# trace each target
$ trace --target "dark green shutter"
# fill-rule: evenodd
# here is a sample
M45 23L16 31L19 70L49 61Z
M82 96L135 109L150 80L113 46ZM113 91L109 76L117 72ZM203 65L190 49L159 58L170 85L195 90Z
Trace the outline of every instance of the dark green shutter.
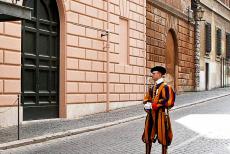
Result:
M205 28L205 41L206 53L210 53L211 51L211 44L212 46L211 41L211 24L210 23L206 23Z
M221 54L221 47L222 49L221 44L221 32L222 34L221 29L218 28L216 34L216 53L219 57Z
M226 58L230 59L230 33L227 33L226 36Z

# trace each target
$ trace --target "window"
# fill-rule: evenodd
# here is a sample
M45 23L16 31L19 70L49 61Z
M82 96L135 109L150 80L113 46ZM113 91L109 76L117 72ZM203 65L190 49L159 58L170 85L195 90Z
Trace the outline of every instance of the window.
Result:
M217 56L220 56L221 54L221 48L222 50L221 43L221 37L222 33L221 29L218 28L216 32L216 52Z
M210 53L211 51L211 44L212 46L211 41L211 24L210 23L206 23L205 28L205 41L206 53Z
M226 58L229 59L230 59L230 33L227 33L226 36Z
M120 48L119 55L119 63L122 64L128 64L128 21L126 19L120 18L119 33L119 43L120 47L119 50Z

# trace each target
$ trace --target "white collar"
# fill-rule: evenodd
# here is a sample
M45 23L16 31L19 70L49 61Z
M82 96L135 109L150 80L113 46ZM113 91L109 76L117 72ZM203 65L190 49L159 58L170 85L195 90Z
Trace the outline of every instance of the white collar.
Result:
M156 84L160 84L161 83L165 81L163 80L165 79L161 78L157 80L156 83Z

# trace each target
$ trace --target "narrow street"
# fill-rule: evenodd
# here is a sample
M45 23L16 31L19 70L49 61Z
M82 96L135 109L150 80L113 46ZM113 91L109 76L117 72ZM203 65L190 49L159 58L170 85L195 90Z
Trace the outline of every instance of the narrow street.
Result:
M182 109L179 109L171 113L172 123L173 123L174 139L172 144L169 148L169 153L176 154L226 154L230 153L230 124L228 123L230 120L230 96L226 96L203 104L197 105ZM144 145L141 140L141 137L143 129L144 119L138 120L96 131L79 135L67 137L33 145L21 147L19 148L6 150L1 152L3 154L24 154L28 153L37 154L57 153L76 154L144 154ZM160 153L161 148L158 143L154 143L152 153Z

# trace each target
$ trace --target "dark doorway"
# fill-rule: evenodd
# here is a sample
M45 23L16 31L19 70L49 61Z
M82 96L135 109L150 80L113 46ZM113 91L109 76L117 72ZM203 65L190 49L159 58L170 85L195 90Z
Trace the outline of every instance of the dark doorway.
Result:
M22 22L22 74L22 81L21 85L22 95L21 101L23 106L23 120L33 120L40 119L55 118L59 116L59 52L59 18L57 5L55 0L24 0L23 4L28 7L33 8L31 21L26 20Z
M205 63L205 90L208 90L209 88L209 63Z

